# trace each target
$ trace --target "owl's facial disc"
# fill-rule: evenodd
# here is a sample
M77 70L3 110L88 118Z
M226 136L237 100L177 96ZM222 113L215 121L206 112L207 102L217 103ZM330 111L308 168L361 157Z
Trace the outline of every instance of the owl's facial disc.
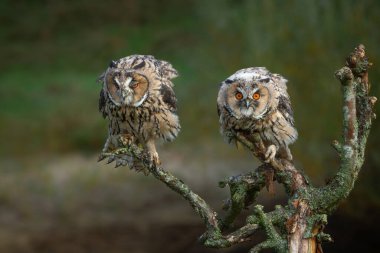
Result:
M110 70L106 75L105 82L109 97L114 104L118 106L130 106L137 107L141 105L145 101L148 96L148 89L149 83L147 79L144 75L134 72L128 72L115 70Z
M105 89L107 90L108 96L113 103L119 107L122 103L122 92L121 87L122 89L122 83L120 79L121 73L120 71L116 71L111 69L106 73L105 78Z
M247 107L247 98L248 94L244 86L237 82L235 82L230 85L227 89L226 94L227 105L228 110L233 116L237 118L248 117L252 114L252 108L249 107L249 104Z
M259 119L265 116L269 108L268 103L270 99L270 95L269 91L266 87L254 85L246 84L232 83L230 87L227 90L226 96L227 102L227 106L230 113L237 118L250 118Z
M134 71L131 75L132 79L128 87L132 90L133 98L131 106L138 107L142 105L143 103L147 98L149 94L148 90L149 86L149 82L146 76L135 72Z
M269 109L269 101L271 100L270 93L267 87L262 86L252 90L248 96L251 102L253 110L252 117L256 119L260 119L263 118L268 111Z

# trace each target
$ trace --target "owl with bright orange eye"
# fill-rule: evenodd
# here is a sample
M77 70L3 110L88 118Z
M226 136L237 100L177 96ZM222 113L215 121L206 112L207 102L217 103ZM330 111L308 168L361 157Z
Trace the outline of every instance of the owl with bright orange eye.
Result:
M287 92L286 79L278 74L273 74L263 67L253 67L240 70L235 73L222 82L218 93L217 104L221 133L226 137L229 142L233 141L237 141L237 133L242 133L248 140L255 141L259 138L266 150L264 155L266 163L276 158L292 160L292 156L288 146L297 140L298 134L294 124L293 112L291 107L290 98Z

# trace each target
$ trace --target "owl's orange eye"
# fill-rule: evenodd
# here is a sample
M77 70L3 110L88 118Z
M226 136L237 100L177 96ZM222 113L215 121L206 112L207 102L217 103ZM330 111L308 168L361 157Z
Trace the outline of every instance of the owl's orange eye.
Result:
M139 83L137 82L132 82L130 85L131 88L134 89L138 87Z
M239 92L238 91L235 95L235 97L237 100L241 100L243 98L243 94Z
M259 93L255 93L254 92L253 97L254 100L258 100L260 98L260 94Z

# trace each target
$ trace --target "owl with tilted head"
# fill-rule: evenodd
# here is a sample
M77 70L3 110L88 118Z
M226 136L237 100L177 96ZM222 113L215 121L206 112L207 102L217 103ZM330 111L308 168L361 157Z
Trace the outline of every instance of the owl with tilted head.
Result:
M172 79L178 76L177 71L173 68L171 64L165 61L157 59L149 55L133 55L114 61L112 61L106 71L101 75L100 80L102 84L99 101L99 109L103 116L109 120L108 137L103 149L103 153L111 152L119 148L132 143L143 146L150 156L152 162L156 164L160 164L160 160L156 148L156 141L171 141L176 138L180 130L180 126L178 116L176 113L177 107L177 100L174 93ZM129 164L139 167L129 158L123 162L123 165Z
M250 67L252 68L241 69L222 82L220 88L217 99L217 104L221 133L226 137L228 141L237 141L236 134L241 134L248 140L252 142L260 142L265 151L263 156L267 163L276 158L280 158L292 160L292 155L287 145L294 143L298 136L294 123L293 113L289 96L287 92L286 79L278 74L273 74L263 67Z

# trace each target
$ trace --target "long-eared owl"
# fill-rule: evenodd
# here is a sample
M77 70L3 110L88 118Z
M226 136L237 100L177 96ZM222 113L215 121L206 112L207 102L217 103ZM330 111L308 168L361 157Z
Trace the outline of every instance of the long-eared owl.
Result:
M103 116L109 120L109 131L107 140L103 149L104 153L112 151L124 145L132 143L142 145L149 154L153 163L160 164L159 157L155 145L156 140L171 141L176 138L180 130L180 126L178 117L176 113L177 107L177 100L174 93L171 79L176 78L178 74L171 64L165 61L156 59L150 55L132 55L115 61L111 61L109 66L99 79L102 83L99 102L99 109Z
M292 156L288 146L296 140L298 136L297 130L294 125L293 113L289 96L287 92L286 79L280 75L271 73L264 67L250 67L252 68L241 69L222 82L217 99L217 105L221 132L229 141L236 140L236 133L243 134L247 139L253 142L261 141L265 149L264 157L267 163L277 157L292 160Z

